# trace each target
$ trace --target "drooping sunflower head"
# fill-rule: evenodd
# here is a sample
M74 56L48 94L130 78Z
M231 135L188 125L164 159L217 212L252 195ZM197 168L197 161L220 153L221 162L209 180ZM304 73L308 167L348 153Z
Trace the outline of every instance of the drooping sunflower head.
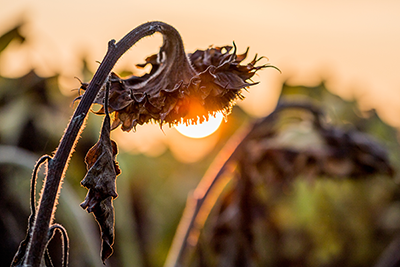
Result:
M256 66L260 59L255 56L251 63L240 65L247 56L248 51L240 55L236 55L236 46L215 47L204 50L198 50L193 53L186 55L181 37L175 28L166 24L161 26L160 31L163 35L163 43L158 54L148 57L145 63L137 66L144 67L150 63L151 67L150 72L142 76L132 76L126 79L121 78L116 73L111 73L109 79L111 83L109 101L109 111L114 112L113 129L121 125L122 130L129 131L139 125L151 122L173 125L180 122L191 123L201 122L207 119L209 115L220 111L225 115L229 114L236 99L243 99L242 90L256 84L250 80L257 71L263 68L270 67L277 68L268 64ZM94 102L102 105L104 101L104 90L100 90Z

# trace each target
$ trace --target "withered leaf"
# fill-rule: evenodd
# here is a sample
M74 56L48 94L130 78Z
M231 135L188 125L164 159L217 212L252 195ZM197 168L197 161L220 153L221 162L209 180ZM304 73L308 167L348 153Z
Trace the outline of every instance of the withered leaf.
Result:
M107 111L103 124L99 140L88 152L85 158L88 171L81 184L89 190L83 203L81 203L81 207L89 212L93 212L94 215L101 229L102 235L102 244L101 257L104 262L113 252L112 245L114 241L114 210L112 202L118 195L116 191L116 176L120 174L120 169L115 159L118 152L116 143L110 139L110 118Z
M113 251L112 246L114 242L114 209L112 201L112 196L109 196L94 207L92 211L101 229L101 236L102 240L101 251L101 258L103 262L112 255Z
M88 195L85 200L81 205L85 210L87 208L89 213L95 205L109 196L116 198L117 196L115 180L117 175L121 172L115 158L118 152L116 143L110 139L110 120L109 116L105 116L99 141L89 150L85 158L88 171L81 183L83 186L89 189Z

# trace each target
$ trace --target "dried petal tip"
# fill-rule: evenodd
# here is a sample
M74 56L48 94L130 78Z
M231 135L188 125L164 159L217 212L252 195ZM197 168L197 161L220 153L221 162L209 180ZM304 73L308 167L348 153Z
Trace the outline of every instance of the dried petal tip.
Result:
M193 53L186 55L183 46L181 37L175 29L164 23L160 31L164 36L164 42L158 54L148 57L145 64L137 65L141 67L151 64L151 72L140 77L136 76L124 79L114 73L110 75L111 84L109 102L109 112L115 112L112 130L120 125L123 131L128 131L140 125L150 122L156 122L162 125L166 123L173 125L182 121L196 124L197 120L219 111L226 115L230 113L235 100L244 98L241 90L255 84L250 80L257 71L263 68L270 67L277 68L271 65L256 66L260 59L256 56L249 64L241 65L242 61L247 57L248 49L244 54L236 55L236 46L215 47L204 50L198 50ZM101 90L96 98L95 103L103 104L105 90Z

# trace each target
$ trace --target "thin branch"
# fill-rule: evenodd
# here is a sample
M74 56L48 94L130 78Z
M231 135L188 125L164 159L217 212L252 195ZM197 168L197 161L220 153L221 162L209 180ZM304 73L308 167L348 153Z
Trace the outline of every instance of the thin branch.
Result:
M176 30L171 26L162 22L155 22L144 23L130 32L117 43L112 39L108 44L108 49L106 54L82 98L72 117L53 158L49 163L46 180L40 202L37 216L35 222L31 241L28 250L28 254L25 262L27 266L39 267L41 262L47 241L47 233L56 209L55 205L61 183L69 160L82 128L83 123L96 96L101 88L107 80L112 69L120 57L131 47L142 38L158 32L162 33L163 35L174 34Z

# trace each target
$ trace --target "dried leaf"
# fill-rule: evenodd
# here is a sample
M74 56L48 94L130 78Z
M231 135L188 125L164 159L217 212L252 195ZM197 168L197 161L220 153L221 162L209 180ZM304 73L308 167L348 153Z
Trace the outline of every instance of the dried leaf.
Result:
M110 126L109 117L106 117L104 121L101 135L99 140L87 153L85 160L87 166L88 172L81 182L83 186L89 189L88 195L85 200L81 205L85 210L87 208L90 213L94 206L111 195L115 199L117 197L115 180L117 175L120 174L120 170L116 161L115 162L115 157L118 152L116 143L110 139Z
M101 247L101 258L103 262L112 255L113 251L112 246L114 242L114 209L112 201L113 198L110 196L102 201L92 209L93 214L101 229L102 246Z
M116 143L110 139L110 118L107 112L103 124L101 134L99 140L88 152L85 158L88 171L81 184L89 190L83 203L81 203L81 207L89 212L93 212L94 215L101 229L102 235L102 242L101 257L104 262L113 252L112 246L114 241L114 210L112 202L118 195L116 191L116 177L121 172L115 158L118 152Z

